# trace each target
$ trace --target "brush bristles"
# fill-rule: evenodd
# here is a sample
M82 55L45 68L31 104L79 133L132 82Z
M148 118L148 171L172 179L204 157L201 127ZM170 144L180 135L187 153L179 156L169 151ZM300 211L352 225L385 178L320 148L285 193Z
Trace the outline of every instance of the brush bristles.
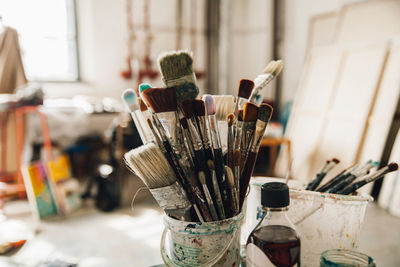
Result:
M283 62L282 60L279 60L275 61L271 61L264 70L263 73L267 74L271 74L271 75L275 76L279 75L283 68Z
M234 153L233 157L234 161L234 166L240 166L240 162L241 156L240 150L235 150Z
M165 112L176 111L177 109L177 104L176 91L174 87L171 87L167 88L150 88L144 91L143 92L142 94L144 98L149 105L156 113Z
M234 186L234 176L232 171L230 167L226 166L224 166L225 172L227 179L228 182L231 188L235 187Z
M138 99L136 94L133 89L129 88L130 89L126 89L122 94L122 99L129 111L132 112L138 109Z
M234 125L235 118L233 114L234 113L231 113L227 115L226 119L228 126L228 127L232 127L233 123Z
M193 108L193 112L195 116L205 116L206 112L205 108L205 104L203 100L194 100L193 102L194 106Z
M254 82L251 80L246 79L242 79L241 81L240 79L239 85L238 96L242 98L248 99L250 97L252 90L254 87Z
M390 163L388 166L388 171L390 172L398 170L398 164L393 162L394 163Z
M213 96L206 94L208 95L203 95L203 99L204 101L207 114L208 115L214 115L215 113L215 101Z
M198 177L201 184L204 185L206 184L206 179L205 175L203 171L201 171L198 173Z
M148 108L144 101L140 98L138 98L138 100L141 112L147 111L148 109Z
M181 104L181 108L184 116L189 119L189 118L193 117L194 112L193 110L194 104L194 100L184 100Z
M261 104L258 110L258 120L260 120L264 122L268 122L269 121L271 117L273 112L273 107L268 104Z
M212 160L208 160L207 163L207 165L210 171L214 171L215 170L215 166L213 161Z
M248 103L245 103L243 111L243 119L245 122L248 121L255 121L257 120L258 110L259 109L255 104L247 102Z
M243 121L243 115L244 111L242 110L238 110L238 121Z
M186 51L174 51L172 52L168 52L160 55L158 59L158 63L160 71L163 77L167 80L181 77L187 75L189 75L193 73L192 67L193 61L192 57L190 53Z
M332 161L336 164L340 163L340 160L336 158L333 158Z
M146 185L149 189L159 188L171 185L176 182L176 177L172 169L164 155L161 151L156 145L152 143L148 143L130 151L126 153L124 157L127 165L133 172L137 174ZM157 168L153 167L157 165Z

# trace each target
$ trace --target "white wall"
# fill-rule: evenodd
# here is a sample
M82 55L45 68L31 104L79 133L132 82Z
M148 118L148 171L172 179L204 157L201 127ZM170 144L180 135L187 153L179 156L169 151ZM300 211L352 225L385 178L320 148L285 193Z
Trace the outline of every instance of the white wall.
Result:
M126 23L126 0L76 0L79 54L81 82L77 83L49 83L42 85L48 97L68 97L80 94L103 97L107 96L119 99L122 91L128 87L136 87L136 79L128 80L123 79L120 74L126 67L127 43L128 33ZM150 12L152 32L154 36L152 51L154 62L159 53L175 49L175 0L150 0ZM204 6L205 0L196 1L197 9L198 43L194 61L195 68L200 69L204 64ZM143 0L133 0L133 10L134 24L136 28L137 40L134 47L134 52L141 59L144 51L143 16ZM188 33L188 27L184 27L183 48L190 49L190 39ZM188 4L193 1L184 1L184 22L187 26L190 21ZM162 85L159 77L154 81L149 81L153 86ZM203 81L199 80L201 88ZM157 69L156 63L153 67Z
M312 16L323 13L339 10L342 5L350 3L364 1L366 0L338 0L334 1L318 0L304 0L300 1L296 0L286 0L285 29L283 49L283 58L285 62L285 66L283 72L282 91L283 89L282 99L283 103L294 99L295 95L303 69L305 58L306 46L307 42L309 21Z

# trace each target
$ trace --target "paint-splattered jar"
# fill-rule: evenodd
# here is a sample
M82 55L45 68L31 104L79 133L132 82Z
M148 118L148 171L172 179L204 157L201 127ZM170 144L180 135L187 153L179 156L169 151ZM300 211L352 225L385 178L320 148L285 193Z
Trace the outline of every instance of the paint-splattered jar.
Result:
M321 255L320 267L338 267L342 266L351 267L377 267L373 259L367 255L356 251L341 249L330 250L324 251Z
M209 222L183 222L164 215L164 223L165 227L161 242L161 255L166 266L227 266L225 267L240 266L240 224L244 214L240 214L234 217L219 221ZM167 239L167 233L169 233L169 237Z

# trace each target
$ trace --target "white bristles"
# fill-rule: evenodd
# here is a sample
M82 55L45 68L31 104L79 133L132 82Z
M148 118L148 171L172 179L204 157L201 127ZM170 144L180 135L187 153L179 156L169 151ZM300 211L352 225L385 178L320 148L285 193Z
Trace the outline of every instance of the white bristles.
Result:
M139 107L137 95L133 89L129 88L123 91L122 96L121 96L125 105L130 112L132 112L139 109Z
M272 74L270 75L277 76L282 71L283 67L283 62L282 60L279 60L275 61L271 61L264 70L263 73L268 74Z
M234 102L235 98L231 95L213 95L215 103L215 112L217 120L224 121L226 120L226 116L230 113L232 113L234 109Z
M173 170L164 155L159 148L153 143L148 143L130 151L125 154L125 160L127 164L135 174L139 176L144 183L151 189L164 187L172 184L176 182L176 177Z

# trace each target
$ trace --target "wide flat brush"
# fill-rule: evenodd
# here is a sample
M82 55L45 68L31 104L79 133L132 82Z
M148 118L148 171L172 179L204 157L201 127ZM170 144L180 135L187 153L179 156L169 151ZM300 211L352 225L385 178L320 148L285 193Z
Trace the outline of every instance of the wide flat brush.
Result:
M227 164L232 170L233 168L233 158L234 144L234 140L233 125L235 121L235 118L233 114L231 113L227 115L226 119L228 127L227 140Z
M239 108L243 108L244 103L247 102L249 97L250 97L252 90L254 87L254 82L250 80L246 79L241 79L239 83L238 95L237 96L235 99L235 108L233 114L236 116Z
M270 105L266 104L262 104L258 111L258 116L256 124L256 129L253 136L247 159L245 163L244 168L241 174L240 183L240 192L239 194L240 198L239 205L241 210L244 201L251 176L255 166L256 160L260 145L262 139L267 125L272 115L273 109Z
M190 213L191 205L184 190L177 181L175 174L161 150L153 143L149 143L132 150L125 154L124 158L127 165L146 185L158 203L168 215L181 220L192 220ZM157 165L157 169L153 167Z
M319 173L317 173L316 177L307 185L306 190L314 191L319 185L322 181L325 176L340 162L338 159L334 158L330 161L328 160L325 165Z
M193 63L193 59L190 53L186 51L174 51L172 52L168 52L160 55L158 59L158 63L160 71L162 75L162 79L164 83L167 87L176 87L177 98L179 103L185 100L190 99L194 99L198 96L199 91L196 80L195 74L192 67Z
M225 166L225 175L226 175L229 186L229 190L231 194L232 204L231 208L232 210L232 216L234 216L238 214L239 212L239 197L236 184L235 183L234 176L232 170L232 169L227 166Z
M252 139L258 115L259 107L252 103L245 103L243 111L243 122L244 120L243 129L243 136L241 148L242 163L243 165L246 161L248 155L249 149Z
M381 178L388 173L398 170L398 164L396 163L390 163L390 164L380 169L374 173L368 175L361 180L352 184L349 185L343 189L337 192L337 194L341 194L346 195L353 193L358 189L363 186L371 182L373 182Z
M283 66L283 62L282 60L278 60L276 61L271 61L264 70L262 74L258 76L255 80L255 86L253 90L249 99L250 104L251 103L255 103L257 96L258 95L259 95L261 90L267 86L275 77L279 75L282 70Z
M138 112L140 107L139 105L138 98L134 90L129 88L124 91L121 96L124 103L127 109L130 113L133 120L138 131L140 137L144 145L145 144L150 142L154 139L151 135L151 131L148 129L143 121L144 120L142 116Z
M214 154L215 169L220 189L223 200L225 212L227 217L230 217L230 214L228 213L230 204L229 199L228 190L227 192L228 186L227 182L225 178L224 165L224 161L221 142L218 129L217 122L215 114L215 102L213 96L209 95L203 95L203 99L205 103L206 110L210 129L212 145Z

